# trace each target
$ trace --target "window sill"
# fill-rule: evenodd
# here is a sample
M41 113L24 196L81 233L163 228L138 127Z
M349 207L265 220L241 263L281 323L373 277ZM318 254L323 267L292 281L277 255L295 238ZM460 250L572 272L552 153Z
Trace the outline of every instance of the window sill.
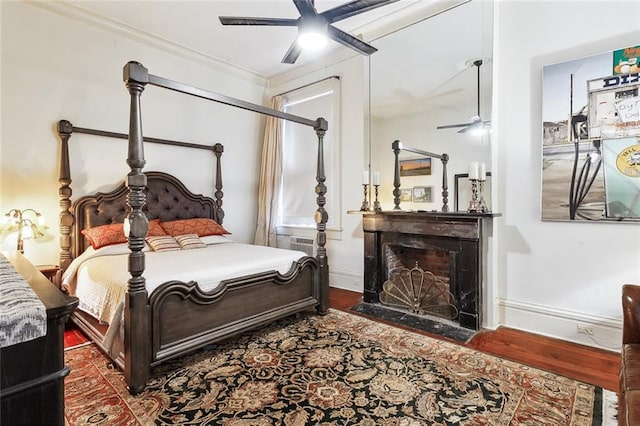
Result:
M281 225L276 227L276 234L279 236L297 236L313 238L317 235L317 229L315 225ZM326 232L327 239L332 240L342 240L342 227L332 226L331 227L327 227Z

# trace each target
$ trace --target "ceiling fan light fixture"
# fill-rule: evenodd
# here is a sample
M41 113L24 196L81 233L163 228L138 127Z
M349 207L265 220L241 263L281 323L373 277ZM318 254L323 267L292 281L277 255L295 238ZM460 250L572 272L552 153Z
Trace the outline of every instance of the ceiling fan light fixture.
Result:
M476 136L480 136L485 133L488 133L490 129L489 125L483 122L478 121L470 126L468 129L472 135Z
M328 40L327 31L327 24L325 21L317 19L301 19L300 21L297 42L301 48L311 50L318 50L326 46Z
M298 27L298 37L290 46L281 63L294 64L304 49L320 49L326 44L328 39L332 40L364 55L368 56L376 52L376 48L344 31L332 25L333 24L356 15L399 1L400 0L353 0L322 12L318 13L314 4L314 0L292 0L300 15L299 19L284 18L250 17L219 16L220 24L225 25L258 25L275 26Z
M319 50L326 46L327 42L327 38L326 33L317 32L313 31L300 31L297 41L298 45L302 48L308 50L313 50L311 51Z

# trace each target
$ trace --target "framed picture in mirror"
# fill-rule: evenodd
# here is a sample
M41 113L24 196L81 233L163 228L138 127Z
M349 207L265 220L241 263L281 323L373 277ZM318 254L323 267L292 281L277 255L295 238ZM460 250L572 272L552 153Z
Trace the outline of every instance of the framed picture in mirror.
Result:
M412 188L400 188L400 202L412 202Z
M413 189L413 195L412 193L414 203L423 203L432 202L433 200L432 193L433 195L433 186L414 186Z
M430 156L425 158L407 159L399 161L400 171L400 177L409 176L416 176L431 175L432 166Z
M454 174L454 211L464 212L468 211L469 206L471 199L471 185L468 173L462 174ZM492 180L491 173L487 172L482 194L489 211L491 211L491 186Z

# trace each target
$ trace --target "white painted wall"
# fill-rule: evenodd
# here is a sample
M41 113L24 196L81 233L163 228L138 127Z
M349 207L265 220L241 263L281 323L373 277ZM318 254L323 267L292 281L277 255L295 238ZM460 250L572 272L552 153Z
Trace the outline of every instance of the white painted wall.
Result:
M205 58L177 52L161 42L142 37L126 28L108 27L59 3L1 2L1 106L0 211L4 213L12 208L33 208L43 213L50 228L48 238L25 241L25 254L34 264L58 263L58 202L59 141L55 128L58 119L69 119L75 126L128 133L129 96L122 81L122 68L128 60L138 60L154 74L255 103L262 103L265 80ZM225 227L231 231L236 241L252 242L255 229L257 182L264 119L257 114L174 93L155 87L147 87L142 96L143 132L149 136L212 145L219 142L225 145L223 164ZM74 197L97 190L107 190L123 180L128 170L125 162L127 152L126 141L79 135L71 137L71 160ZM162 170L174 174L195 192L212 196L214 156L210 153L182 148L146 145L146 170ZM4 248L14 248L6 241Z
M640 3L627 1L502 1L496 3L494 66L494 181L498 182L494 198L496 210L504 213L504 217L495 221L494 233L499 243L493 267L495 274L496 307L502 324L564 339L615 349L620 345L621 287L624 283L640 283L640 224L622 224L541 222L540 216L542 124L542 66L640 43ZM576 333L576 323L585 323L594 327L595 341Z

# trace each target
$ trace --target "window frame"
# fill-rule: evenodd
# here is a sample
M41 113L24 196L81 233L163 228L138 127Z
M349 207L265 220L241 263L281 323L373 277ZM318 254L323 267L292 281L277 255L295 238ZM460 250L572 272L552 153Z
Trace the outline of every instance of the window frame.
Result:
M334 76L310 84L282 95L284 99L282 111L287 112L288 107L318 98L331 92L332 100L332 117L324 117L329 125L331 149L331 162L329 163L325 157L325 171L327 191L325 208L330 217L326 227L328 239L341 239L342 224L341 205L341 137L340 114L341 98L340 77ZM299 236L314 237L317 228L317 224L300 224L282 223L282 199L286 195L282 187L285 173L283 158L283 167L280 185L280 199L278 203L278 218L276 228L276 234L280 236ZM283 121L283 157L285 154L284 150L286 135ZM317 209L316 203L311 218ZM327 150L325 144L325 155ZM314 166L314 177L316 168ZM327 138L325 134L325 143Z

